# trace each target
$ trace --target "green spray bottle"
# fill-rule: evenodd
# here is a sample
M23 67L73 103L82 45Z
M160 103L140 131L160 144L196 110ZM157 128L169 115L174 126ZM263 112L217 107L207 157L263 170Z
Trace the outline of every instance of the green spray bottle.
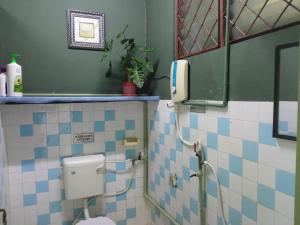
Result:
M16 57L20 55L16 54L11 54L11 63L7 65L7 73L6 71L7 77L7 96L22 96L23 94L22 74L22 68L18 63L17 65Z

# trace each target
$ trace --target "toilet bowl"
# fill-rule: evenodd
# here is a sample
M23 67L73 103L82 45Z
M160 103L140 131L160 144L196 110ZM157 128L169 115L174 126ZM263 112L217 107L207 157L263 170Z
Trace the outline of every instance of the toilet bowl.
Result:
M84 220L82 220L78 223L75 225L116 225L116 223L107 217L97 217L95 218L91 218Z

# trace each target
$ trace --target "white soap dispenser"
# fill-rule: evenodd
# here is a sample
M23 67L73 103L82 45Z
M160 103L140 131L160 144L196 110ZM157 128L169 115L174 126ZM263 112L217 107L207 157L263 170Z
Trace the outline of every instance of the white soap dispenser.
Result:
M10 96L22 96L23 94L22 75L22 68L16 61L17 54L12 54L11 57L11 63L7 65L6 72L7 70L7 95Z
M0 97L2 97L6 96L6 73L5 75L6 70L5 68L7 67L0 65Z

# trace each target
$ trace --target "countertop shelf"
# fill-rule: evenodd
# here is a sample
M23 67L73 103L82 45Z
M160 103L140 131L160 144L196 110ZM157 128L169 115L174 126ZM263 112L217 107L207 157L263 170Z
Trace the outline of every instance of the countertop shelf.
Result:
M159 101L159 96L24 96L22 97L0 97L0 104L45 104L66 103L74 103L103 102L113 102L134 101Z

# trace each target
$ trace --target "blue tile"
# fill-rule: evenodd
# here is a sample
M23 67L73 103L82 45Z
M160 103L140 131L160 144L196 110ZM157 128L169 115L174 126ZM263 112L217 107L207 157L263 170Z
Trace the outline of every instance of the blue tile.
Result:
M229 171L237 175L242 176L243 174L243 163L242 158L239 157L231 154L229 154Z
M44 112L33 112L33 123L36 124L45 124L46 122L46 113Z
M285 171L277 169L276 170L276 190L280 192L284 193L292 197L296 196L295 195L295 175L296 174Z
M44 214L42 215L38 215L38 225L49 225L50 223L50 215L48 214Z
M125 129L128 130L134 130L135 128L135 120L125 120Z
M164 126L164 134L166 135L170 135L170 130L171 132L170 125L169 123L165 123Z
M198 215L199 210L199 206L198 201L192 198L190 198L190 209L194 214Z
M288 122L286 121L279 121L279 131L284 132L288 132Z
M69 220L67 221L63 221L62 225L73 225L73 220Z
M34 158L37 159L44 159L48 157L48 151L46 147L38 147L34 148Z
M170 195L174 198L176 198L176 188L172 187L170 189Z
M116 165L116 169L119 171L125 170L126 168L126 162L117 162Z
M177 220L179 224L183 224L183 216L178 213L176 213L176 220Z
M117 225L127 225L127 220L119 220L121 221L117 221Z
M105 121L111 121L115 120L115 110L105 110Z
M218 170L218 174L220 182L220 184L228 188L229 188L229 171L222 168L219 168Z
M105 152L111 152L116 151L116 145L115 141L106 141L105 144Z
M158 143L155 143L155 153L159 154L160 152L160 147Z
M35 171L35 161L33 160L22 160L21 162L22 168L22 172L26 172Z
M74 122L83 122L83 112L81 111L72 111L71 114L71 121Z
M184 180L188 182L190 181L190 170L187 168L183 166L182 171L182 175Z
M259 123L259 141L260 143L269 145L276 146L277 143L275 137L274 139L272 135L272 131L273 129L272 124L266 123Z
M244 196L242 198L242 213L249 218L255 221L257 220L257 206L256 202L255 202L252 200Z
M51 213L61 212L62 210L62 209L60 201L56 201L54 202L50 202L49 206L50 212Z
M105 130L105 122L103 121L95 121L94 124L94 131L97 132L104 132Z
M36 205L37 203L37 198L36 194L26 194L24 195L23 196L23 205L25 206L29 206Z
M174 149L170 149L170 160L171 160L175 162L176 160L176 150Z
M258 202L263 205L271 209L274 209L275 207L275 191L269 187L266 186L261 184L258 184L258 188L257 192L258 198Z
M136 187L136 179L128 179L127 178L126 183L127 188L129 185L130 189L135 189Z
M190 169L194 171L195 172L199 170L198 161L198 160L195 156L191 156L190 159L190 163L189 161L190 167Z
M51 180L56 180L60 179L60 168L51 168L53 169L49 169L48 172L48 179Z
M160 112L159 111L155 111L154 113L154 117L155 121L159 121L160 119Z
M251 161L257 162L258 160L258 143L252 141L244 140L243 141L243 158L248 160Z
M106 173L106 182L115 182L116 180L116 174L112 172L108 171Z
M218 150L218 135L214 133L208 132L207 137L207 147L215 150Z
M182 135L183 139L188 140L190 140L190 129L186 127L183 127L182 130Z
M181 141L177 138L176 139L176 151L178 151L182 152L183 150L183 145Z
M59 135L47 135L47 146L59 146L60 144Z
M71 134L71 123L59 123L59 134Z
M229 210L229 223L232 225L241 225L242 223L242 217L240 212L235 209L230 207Z
M170 205L170 200L171 202L170 195L169 194L165 192L164 199L165 203L169 205Z
M160 207L165 209L165 201L162 199L160 199L159 202Z
M195 114L190 114L190 126L189 124L190 128L194 129L198 129L198 116Z
M66 200L65 195L65 190L63 189L61 189L61 194L60 192L61 196L61 200Z
M169 158L165 158L164 162L165 164L165 169L170 171L170 159Z
M79 218L83 218L84 217L83 213L80 212L82 212L82 208L74 208L73 211L73 217L75 217L79 216Z
M48 192L49 190L49 186L48 181L40 181L36 182L36 191L37 193Z
M136 150L134 149L126 149L125 151L125 155L126 159L134 159L136 156Z
M122 193L124 194L118 195L116 197L116 201L125 201L127 198L127 193Z
M154 151L150 151L150 161L154 162L155 160L155 152Z
M128 208L130 209L126 209L126 215L127 219L137 218L136 217L136 208Z
M186 221L190 222L190 211L187 207L183 206L182 213L183 217Z
M229 118L218 118L218 133L225 136L229 136L230 132L230 122Z
M157 174L155 174L154 179L155 185L159 186L160 184L160 176Z
M176 114L173 112L171 112L170 115L170 124L175 125L176 121Z
M125 136L125 131L123 130L119 130L115 132L115 140L119 141L124 140Z
M164 134L160 134L159 137L159 141L160 145L164 145L165 141L165 139Z
M218 196L218 194L217 183L216 182L208 178L207 181L207 193L215 198L219 197Z
M33 125L29 124L22 124L24 125L20 125L20 136L22 137L26 137L33 136Z
M217 218L217 225L224 225L223 220L219 215Z
M71 148L72 152L72 156L79 156L83 155L83 144L72 144L72 150Z

